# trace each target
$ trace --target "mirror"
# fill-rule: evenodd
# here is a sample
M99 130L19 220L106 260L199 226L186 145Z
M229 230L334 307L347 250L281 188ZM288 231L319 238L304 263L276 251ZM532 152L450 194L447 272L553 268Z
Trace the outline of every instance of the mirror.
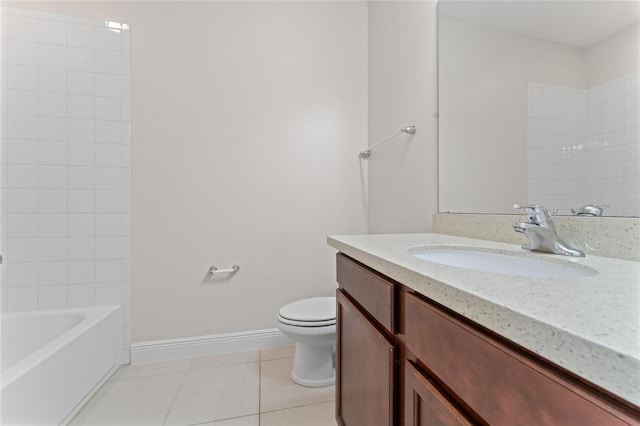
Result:
M558 209L558 214L572 214L571 209L590 204L604 206L603 215L640 217L640 1L477 1L441 0L438 5L439 12L439 212L518 214L511 205L526 202Z

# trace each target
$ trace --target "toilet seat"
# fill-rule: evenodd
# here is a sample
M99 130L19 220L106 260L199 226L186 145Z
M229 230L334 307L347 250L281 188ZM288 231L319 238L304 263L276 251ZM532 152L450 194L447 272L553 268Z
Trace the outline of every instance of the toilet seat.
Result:
M295 301L281 307L277 317L280 322L294 326L307 327L317 327L330 326L336 324L336 314L335 297L315 297Z
M331 320L321 321L298 321L284 318L278 315L278 321L284 324L301 327L321 327L335 325L336 321L335 319Z

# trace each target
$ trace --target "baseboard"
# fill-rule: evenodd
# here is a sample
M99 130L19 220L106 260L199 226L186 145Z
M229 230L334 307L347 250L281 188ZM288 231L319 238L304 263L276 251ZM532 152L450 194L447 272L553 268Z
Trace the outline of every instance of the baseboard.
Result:
M292 340L276 328L271 329L255 330L243 332L163 340L135 343L131 343L131 364L138 364L187 358L194 357L246 351L293 344Z

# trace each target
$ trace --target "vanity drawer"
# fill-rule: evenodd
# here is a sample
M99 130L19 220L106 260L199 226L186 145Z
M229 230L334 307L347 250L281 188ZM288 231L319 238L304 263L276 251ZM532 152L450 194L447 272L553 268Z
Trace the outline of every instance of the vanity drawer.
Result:
M339 252L337 256L337 279L340 288L358 302L358 304L383 326L392 333L396 332L396 322L394 319L394 307L397 290L394 282Z
M407 349L442 383L481 418L489 424L582 425L619 425L633 423L623 413L601 397L597 397L588 387L549 367L523 351L486 333L471 323L409 292L405 297L404 326Z

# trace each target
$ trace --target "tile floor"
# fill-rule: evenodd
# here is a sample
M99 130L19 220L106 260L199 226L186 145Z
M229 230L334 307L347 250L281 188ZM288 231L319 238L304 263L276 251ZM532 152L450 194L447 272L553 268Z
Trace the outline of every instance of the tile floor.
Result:
M293 346L262 350L121 367L73 419L70 424L92 426L105 425L152 425L271 426L335 426L334 411L335 387L308 388L297 385L290 380L290 373L293 361Z

